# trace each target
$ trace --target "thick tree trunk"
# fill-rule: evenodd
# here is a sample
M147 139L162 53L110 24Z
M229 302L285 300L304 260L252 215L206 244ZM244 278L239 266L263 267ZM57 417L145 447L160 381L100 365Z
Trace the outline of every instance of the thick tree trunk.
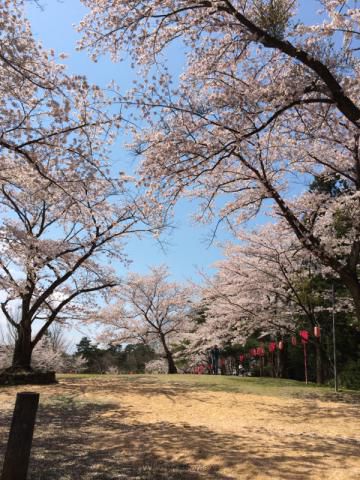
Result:
M32 352L33 348L31 342L31 327L29 322L21 322L17 331L17 338L16 338L11 370L20 370L31 371L31 360Z
M175 374L177 373L177 369L171 352L168 347L166 343L165 335L162 333L161 332L160 337L164 350L165 354L168 364L168 374Z
M341 279L348 289L352 297L354 302L355 312L358 322L359 326L360 324L360 283L356 275L356 274L351 275L345 274L340 274Z

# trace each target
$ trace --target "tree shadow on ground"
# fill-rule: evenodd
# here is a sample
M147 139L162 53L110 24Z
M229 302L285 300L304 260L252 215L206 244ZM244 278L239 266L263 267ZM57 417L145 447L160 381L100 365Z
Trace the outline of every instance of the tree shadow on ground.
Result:
M141 422L136 412L130 413L117 404L99 404L80 402L71 397L58 396L53 403L40 404L34 439L29 480L110 480L114 479L145 480L222 480L272 477L276 479L293 480L307 479L318 474L321 479L330 459L353 461L359 458L360 450L359 442L351 439L344 440L312 434L294 434L284 438L280 432L271 432L260 425L241 434L221 434L203 426L193 426L163 422L148 424ZM1 432L7 431L11 416L8 411L0 423ZM4 453L5 442L2 441L0 454ZM224 474L224 469L231 474Z
M268 405L262 407L262 410L266 416L281 416L285 421L289 421L293 424L307 424L311 425L312 422L318 422L322 420L329 422L330 425L333 421L347 422L360 419L360 412L359 407L355 404L347 405L345 409L341 404L334 406L323 405L319 406L316 401L313 402L299 403L296 407L296 412L294 415L294 406L292 405L287 406L285 405L278 406L275 404L270 406Z
M107 376L94 378L93 379L81 378L60 379L59 386L61 390L70 392L76 389L83 393L102 393L120 395L126 393L134 394L139 393L144 397L162 394L170 398L183 394L188 394L192 391L199 392L199 387L195 383L179 382L180 383L173 382L169 383L165 382L160 382L155 376L154 378L134 375L132 376L119 376L111 378Z
M324 402L330 402L341 403L349 405L353 405L360 406L360 392L355 391L351 392L343 392L339 391L338 393L332 392L317 394L318 393L313 393L293 394L294 398L298 398L304 400L318 400Z
M140 424L131 425L123 422L123 418L129 420L135 416L113 404L98 404L78 402L68 397L58 397L54 404L40 405L37 417L28 480L110 480L114 479L145 480L198 480L212 478L224 480L231 478L220 474L218 466L213 465L208 468L199 464L173 460L163 454L162 449L169 440L169 437L177 433L158 426L153 429L148 425ZM0 419L0 430L4 440L11 421L11 412L7 411ZM0 443L0 458L5 454L5 440Z

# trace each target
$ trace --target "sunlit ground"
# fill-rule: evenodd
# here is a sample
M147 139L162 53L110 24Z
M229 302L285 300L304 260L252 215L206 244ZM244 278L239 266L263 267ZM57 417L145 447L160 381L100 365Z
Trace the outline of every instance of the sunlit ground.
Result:
M80 376L59 376L59 384L54 386L11 387L0 389L0 408L1 462L3 455L15 399L16 392L28 390L40 392L40 403L33 445L31 469L29 480L86 480L135 479L139 480L256 479L306 479L343 480L360 479L360 394L345 392L335 395L330 389L304 385L298 382L249 378L182 375L170 376Z

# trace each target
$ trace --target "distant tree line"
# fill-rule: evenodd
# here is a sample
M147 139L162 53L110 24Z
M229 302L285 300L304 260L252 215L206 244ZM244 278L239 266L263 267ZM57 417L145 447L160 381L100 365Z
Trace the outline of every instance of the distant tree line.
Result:
M112 345L102 348L93 342L87 337L83 337L76 346L75 357L81 356L85 361L83 372L88 373L145 373L145 364L153 360L158 358L158 355L150 346L142 344Z

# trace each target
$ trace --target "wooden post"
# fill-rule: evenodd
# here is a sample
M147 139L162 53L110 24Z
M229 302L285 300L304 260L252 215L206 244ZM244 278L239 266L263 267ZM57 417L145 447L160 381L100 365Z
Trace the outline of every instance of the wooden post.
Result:
M26 480L29 463L33 434L37 409L39 401L39 393L23 392L17 394L16 400L9 436L4 462L1 480Z

